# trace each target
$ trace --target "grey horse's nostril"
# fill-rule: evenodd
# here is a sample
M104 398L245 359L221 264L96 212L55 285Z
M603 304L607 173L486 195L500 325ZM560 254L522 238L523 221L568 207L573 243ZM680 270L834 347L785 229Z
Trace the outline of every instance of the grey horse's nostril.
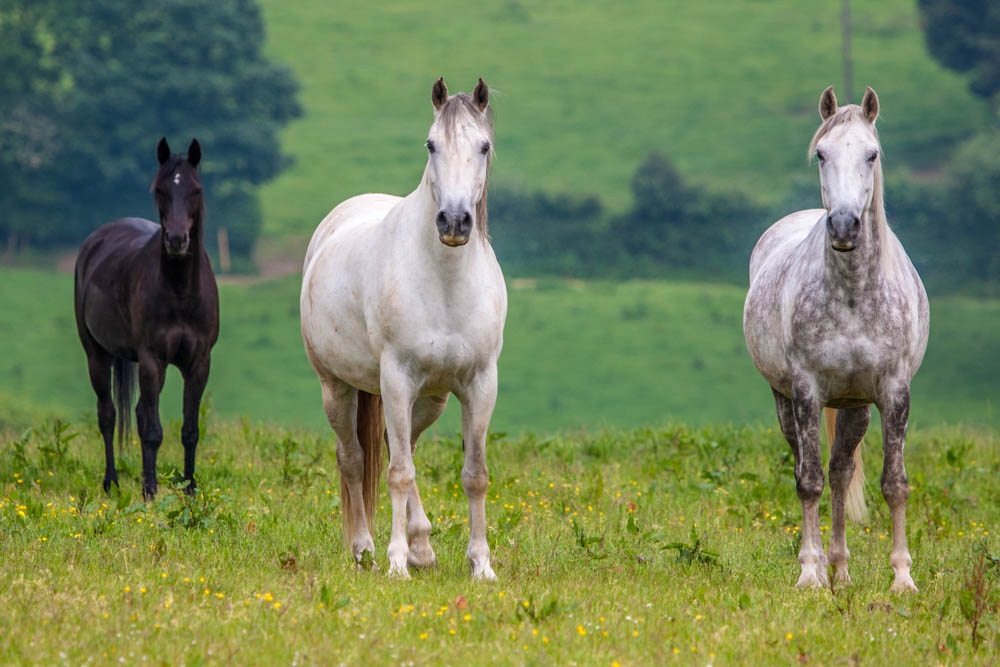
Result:
M439 223L443 223L447 222L447 217L444 211L442 209L437 215L435 220Z

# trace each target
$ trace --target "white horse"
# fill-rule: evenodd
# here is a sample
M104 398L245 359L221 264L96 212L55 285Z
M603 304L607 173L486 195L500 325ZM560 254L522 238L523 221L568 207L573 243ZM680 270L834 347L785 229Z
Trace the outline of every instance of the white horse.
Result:
M831 86L821 94L819 109L823 121L810 144L810 152L818 160L824 208L795 212L772 225L757 242L750 259L750 285L744 309L744 334L754 364L773 388L781 430L794 452L797 489L804 512L797 587L825 585L827 564L819 529L818 504L824 485L819 442L820 411L824 406L837 409L836 435L831 454L832 530L829 558L837 580L849 583L845 522L845 499L855 465L852 455L867 430L872 402L882 416L884 457L881 489L891 511L893 539L890 561L895 573L891 591L917 590L909 573L912 562L906 546L905 509L909 491L903 456L910 400L909 383L921 364L928 340L929 314L927 297L919 276L885 219L879 143L875 127L879 106L875 92L868 87L861 104L839 108Z
M470 505L470 538L467 552L473 578L495 580L486 539L485 498L489 481L485 453L487 431L497 396L497 363L501 350L507 303L505 282L489 241L487 225L487 179L493 152L493 125L486 84L480 79L473 93L449 96L442 78L432 86L434 117L426 143L429 156L419 187L405 198L381 194L365 194L346 200L331 211L315 230L305 257L300 305L302 332L307 355L321 382L324 410L336 435L345 540L357 562L367 550L373 556L372 521L380 476L383 411L390 460L387 475L392 507L391 537L388 547L389 574L408 577L408 566L425 567L436 563L429 539L431 524L422 507L415 480L413 455L419 435L440 416L451 392L461 401L464 456L462 482Z

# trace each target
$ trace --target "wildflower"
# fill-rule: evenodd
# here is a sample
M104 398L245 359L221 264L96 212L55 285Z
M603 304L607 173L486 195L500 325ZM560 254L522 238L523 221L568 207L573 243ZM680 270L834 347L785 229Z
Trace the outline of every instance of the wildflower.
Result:
M793 634L791 633L787 633L785 637L787 639L785 640L790 640L793 638Z
M274 602L273 606L275 610L280 609L282 603L280 602Z
M586 636L587 632L585 628L581 625L577 625L577 631L580 636Z

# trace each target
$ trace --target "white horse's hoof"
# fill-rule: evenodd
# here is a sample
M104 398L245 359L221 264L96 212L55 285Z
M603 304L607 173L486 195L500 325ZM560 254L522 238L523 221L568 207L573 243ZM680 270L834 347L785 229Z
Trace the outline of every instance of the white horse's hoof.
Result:
M496 581L497 579L496 575L488 563L478 569L473 565L472 572L472 579L478 581Z
M904 575L897 575L890 589L890 592L895 593L899 593L918 592L918 590L909 574L908 573Z
M815 571L803 571L800 576L795 586L796 589L819 588L825 587L827 583L826 578Z
M436 567L437 563L436 556L429 543L421 544L410 544L407 560L408 566L419 569Z

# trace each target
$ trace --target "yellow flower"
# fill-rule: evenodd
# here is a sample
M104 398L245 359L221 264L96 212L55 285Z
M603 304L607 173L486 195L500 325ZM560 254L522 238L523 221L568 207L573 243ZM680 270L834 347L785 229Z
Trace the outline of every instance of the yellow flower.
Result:
M790 640L793 638L793 634L791 633L787 633L785 637L787 639L785 640Z
M462 618L466 621L470 621L471 619L471 615L469 614L465 614Z
M578 625L576 629L577 629L578 634L581 636L586 636L587 632L585 628L581 625Z
M279 609L280 608L282 603L280 602L274 602L273 606L275 609Z
M425 633L421 633L419 637L423 640L427 638L428 634L427 632L423 632Z

